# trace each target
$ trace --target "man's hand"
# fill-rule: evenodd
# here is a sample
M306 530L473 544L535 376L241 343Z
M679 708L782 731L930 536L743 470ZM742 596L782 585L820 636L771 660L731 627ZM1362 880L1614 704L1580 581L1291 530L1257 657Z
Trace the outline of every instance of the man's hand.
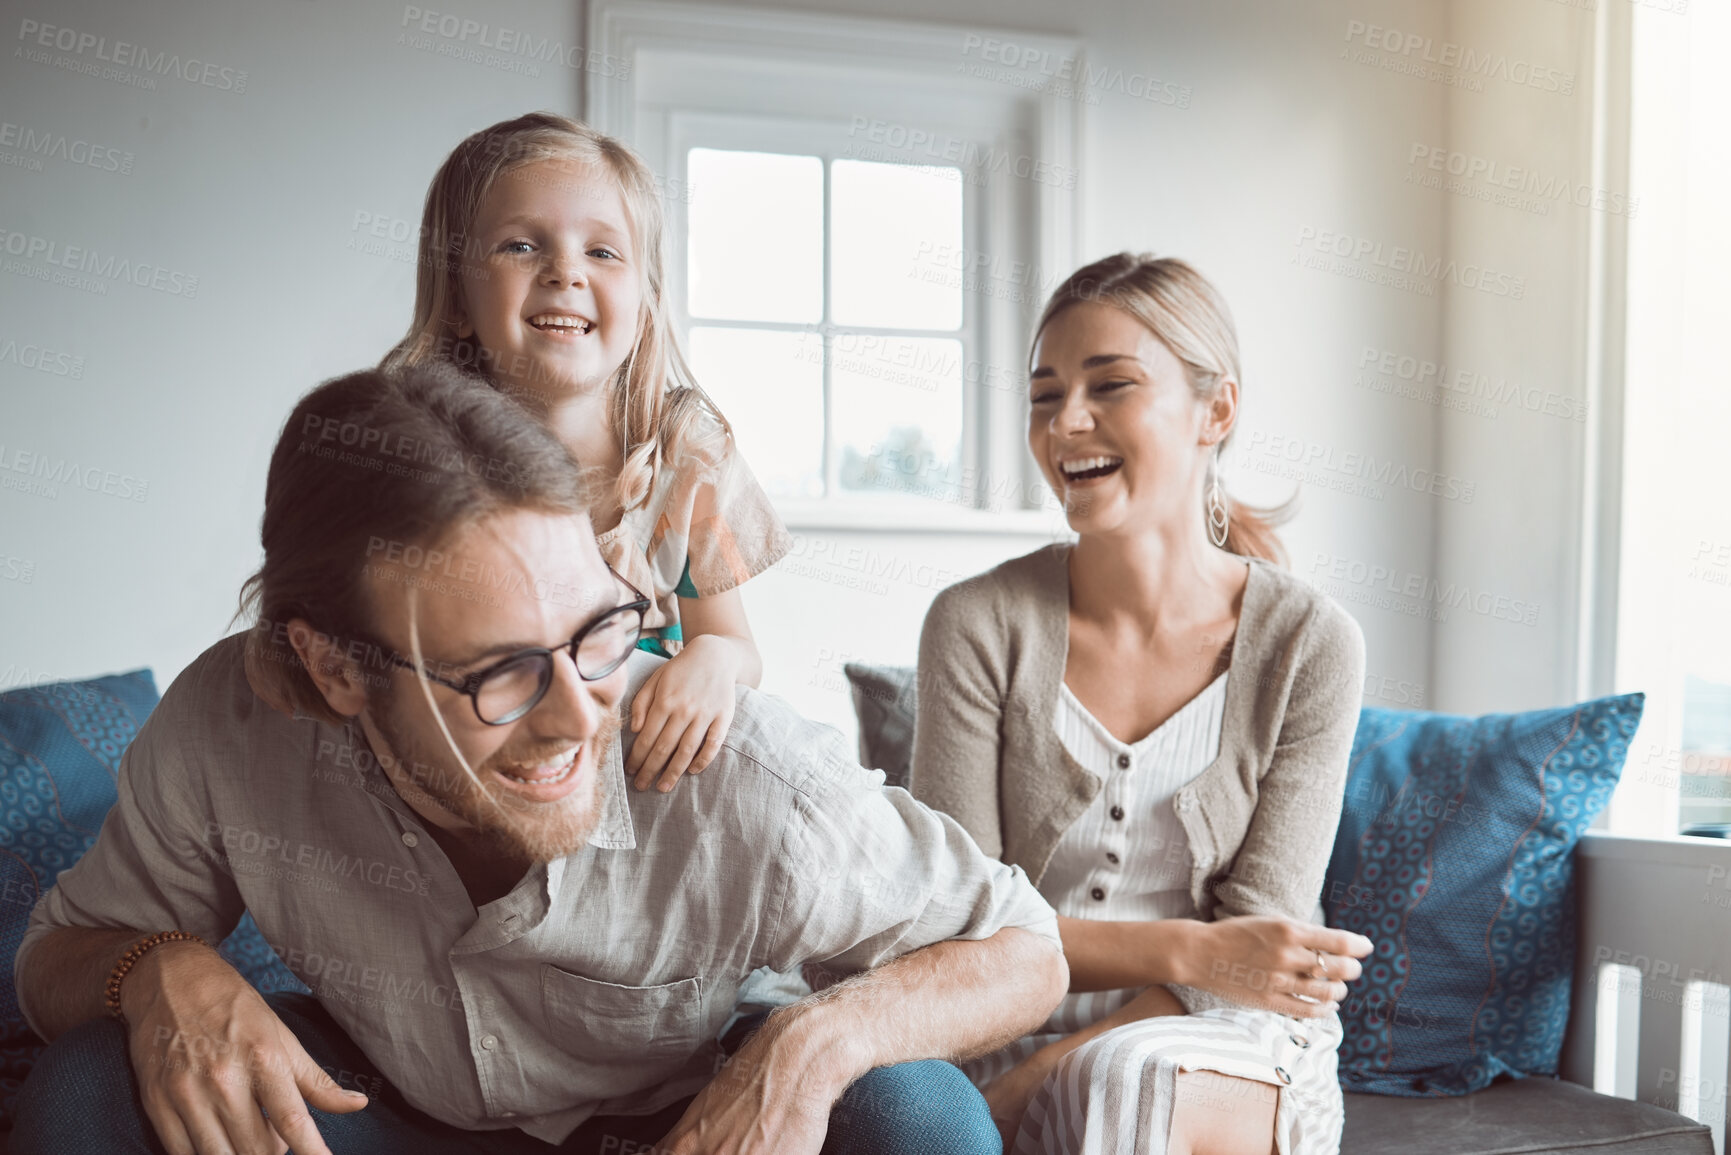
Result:
M684 773L701 773L719 752L735 714L739 664L728 640L705 634L693 638L680 653L656 669L645 681L633 699L630 723L636 736L624 771L638 790L647 789L653 781L662 792L670 791Z
M1182 983L1240 1003L1306 1019L1328 1013L1347 995L1346 983L1358 978L1363 969L1357 960L1370 954L1374 946L1369 939L1355 933L1274 916L1240 916L1199 925L1184 965Z
M658 1155L818 1155L825 1139L831 1108L853 1077L833 1056L814 1046L816 1036L805 1027L800 1010L789 1008L776 1013L748 1040L690 1106L676 1127L657 1146Z
M130 1026L129 1048L145 1110L169 1155L281 1155L291 1147L297 1155L329 1155L306 1105L331 1113L348 1113L365 1107L368 1099L358 1092L344 1090L309 1057L296 1038L251 986L211 948L189 943L169 943L151 949L128 974L121 989L123 1011Z

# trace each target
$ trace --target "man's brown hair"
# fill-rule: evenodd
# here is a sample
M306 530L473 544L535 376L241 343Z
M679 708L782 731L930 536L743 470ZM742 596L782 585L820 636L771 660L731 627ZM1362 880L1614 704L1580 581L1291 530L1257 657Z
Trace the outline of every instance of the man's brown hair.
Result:
M413 547L430 551L463 527L502 509L530 509L547 513L587 514L590 502L584 475L559 440L518 403L456 367L431 362L394 371L366 370L328 381L301 398L280 435L270 462L261 530L264 561L242 588L241 611L257 615L246 646L246 673L254 691L276 709L337 721L287 638L287 623L298 618L358 653L370 672L384 673L386 658L371 645L354 650L353 642L369 637L373 618L365 575L370 556Z

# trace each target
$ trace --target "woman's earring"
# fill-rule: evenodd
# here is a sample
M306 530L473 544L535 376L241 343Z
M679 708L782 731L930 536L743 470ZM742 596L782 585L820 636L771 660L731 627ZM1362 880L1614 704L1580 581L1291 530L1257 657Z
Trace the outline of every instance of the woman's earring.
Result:
M1220 482L1219 450L1217 445L1210 466L1210 479L1205 501L1208 533L1211 541L1217 548L1225 548L1228 539L1229 523L1229 506Z

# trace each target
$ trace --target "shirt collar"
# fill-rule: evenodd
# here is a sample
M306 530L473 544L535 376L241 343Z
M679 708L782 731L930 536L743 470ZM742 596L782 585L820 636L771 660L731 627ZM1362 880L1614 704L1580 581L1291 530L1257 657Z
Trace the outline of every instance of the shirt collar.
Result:
M636 849L635 827L629 805L629 789L623 767L626 744L630 736L627 726L634 697L647 679L665 660L638 650L629 655L626 668L627 685L619 706L622 717L622 728L617 733L602 767L598 784L599 802L599 819L587 845L600 849Z
M636 849L635 829L629 806L623 763L623 736L619 735L611 744L604 762L598 768L600 779L597 785L598 797L598 822L588 841L588 845L600 849Z

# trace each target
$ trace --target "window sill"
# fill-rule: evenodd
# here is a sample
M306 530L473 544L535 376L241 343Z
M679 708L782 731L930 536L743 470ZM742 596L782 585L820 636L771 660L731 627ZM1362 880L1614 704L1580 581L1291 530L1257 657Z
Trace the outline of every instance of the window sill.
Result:
M810 500L783 500L775 502L776 510L789 529L797 531L847 531L889 533L929 533L1026 536L1054 540L1071 536L1067 523L1059 510L1009 510L994 512L931 503L931 507L893 503Z

